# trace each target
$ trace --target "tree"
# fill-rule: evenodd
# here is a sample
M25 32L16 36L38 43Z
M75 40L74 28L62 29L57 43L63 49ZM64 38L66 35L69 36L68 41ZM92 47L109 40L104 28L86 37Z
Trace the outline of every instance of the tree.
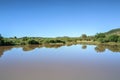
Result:
M99 38L98 40L99 42L104 43L104 38Z
M119 37L118 35L110 35L108 38L109 41L112 42L117 42Z
M82 34L81 38L82 37L84 39L88 38L87 37L87 35L86 34Z
M0 45L3 45L4 44L4 40L1 34L0 35Z
M29 40L28 43L31 44L39 44L39 42L35 40Z
M16 35L15 37L14 35L14 39L17 39Z
M23 41L27 41L28 39L28 37L23 37Z
M0 33L0 40L4 39L3 38L3 37Z
M82 45L82 49L86 49L88 47L86 45Z
M106 49L102 46L96 46L95 49L96 52L104 52L105 50Z
M0 41L0 45L3 45L4 44L4 40L2 38Z
M4 39L4 44L2 44L6 46L7 44L7 46L11 45L15 45L15 44L12 40L6 39Z
M118 42L120 42L120 37L119 35Z
M105 38L107 36L103 33L97 33L95 36L96 39L101 38Z

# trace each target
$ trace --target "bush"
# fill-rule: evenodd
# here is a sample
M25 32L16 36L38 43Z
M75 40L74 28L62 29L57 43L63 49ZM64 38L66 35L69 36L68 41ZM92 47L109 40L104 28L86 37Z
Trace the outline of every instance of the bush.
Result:
M95 36L96 39L101 38L105 38L107 36L103 33L97 33Z
M3 45L4 44L4 40L2 38L0 41L0 45Z
M117 42L119 37L118 35L110 35L108 38L109 41L112 42Z
M35 40L30 40L29 39L28 44L39 44L39 42Z
M30 38L26 37L21 38L24 40L22 41L26 41Z
M4 39L3 43L1 44L6 46L15 45L15 41L14 43L13 41L8 39Z
M43 42L47 44L50 43L64 43L65 45L65 41L56 39L47 39Z
M120 37L119 35L118 42L120 42Z
M88 38L87 37L87 35L86 34L82 34L81 38L82 37L84 39Z

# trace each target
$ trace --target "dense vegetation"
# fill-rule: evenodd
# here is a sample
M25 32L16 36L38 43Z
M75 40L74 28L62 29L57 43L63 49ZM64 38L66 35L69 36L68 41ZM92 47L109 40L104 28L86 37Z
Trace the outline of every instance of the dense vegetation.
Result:
M104 43L112 42L119 43L120 41L120 35L114 34L108 35L104 33L99 33L95 35L95 40L99 42Z
M99 33L95 35L95 36L99 42L103 43L110 42L120 42L120 28L116 28L118 29L113 29L107 32L103 33Z
M88 36L85 34L83 34L79 37L66 37L68 36L61 37L51 38L35 37L29 37L25 36L27 37L17 38L16 36L11 38L6 38L1 35L0 36L0 46L4 46L15 45L29 45L27 44L31 45L33 44L44 45L48 44L53 45L68 45L72 44L85 43L91 44L98 43L110 43L108 42L120 43L120 29L115 29L108 32L104 33L98 33L94 36Z
M115 34L120 35L120 28L116 28L118 29L113 29L105 33L108 35Z

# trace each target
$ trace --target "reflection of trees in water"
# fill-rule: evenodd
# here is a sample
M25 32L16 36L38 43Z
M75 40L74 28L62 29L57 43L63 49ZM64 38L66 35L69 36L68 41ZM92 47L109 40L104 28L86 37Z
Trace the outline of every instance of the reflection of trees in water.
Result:
M63 44L45 44L44 47L49 48L58 48L64 46Z
M30 51L35 49L36 48L40 48L44 47L49 48L58 48L64 45L60 44L47 44L45 45L32 45L18 46L0 46L0 58L4 53L5 51L10 50L15 47L22 47L23 51Z
M43 46L37 45L25 45L27 46L22 46L24 52L25 51L30 51L36 49L34 48L39 48Z
M98 45L95 47L95 51L98 52L103 52L107 49L102 45Z
M82 49L86 49L87 47L87 45L82 45Z
M106 48L113 52L120 52L120 45L111 45L113 46L106 45Z
M69 43L67 44L65 45L67 46L72 46L74 44Z
M27 51L34 50L36 48L40 48L44 47L49 48L58 48L65 45L61 44L45 44L43 45L30 45L22 46L18 46L18 47L22 47L23 49L23 51ZM113 52L120 52L120 45L106 45L100 44L96 46L95 49L96 52L103 52L107 49ZM5 51L11 50L11 49L16 47L17 46L0 46L0 58L2 56ZM87 47L87 45L82 45L82 49L86 49ZM66 46L70 46L74 44L69 44Z
M49 48L58 48L64 45L59 44L55 45L57 44L46 44L44 45L30 45L22 46L24 52L25 51L30 51L35 49L36 48L40 48L44 47Z
M77 43L75 42L69 42L65 44L67 46L77 45ZM64 46L65 45L63 45L63 46Z
M12 49L14 47L12 46L0 46L0 58L2 56L4 52Z
M99 44L101 45L97 45L95 48L96 51L99 52L103 52L107 49L113 52L120 52L120 45L105 45Z

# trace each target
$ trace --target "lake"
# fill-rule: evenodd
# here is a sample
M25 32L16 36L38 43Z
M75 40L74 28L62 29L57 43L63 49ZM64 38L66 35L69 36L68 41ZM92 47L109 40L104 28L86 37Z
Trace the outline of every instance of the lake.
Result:
M29 46L31 45L25 46L1 46L0 49L0 80L120 80L120 46L114 45L115 46L103 45L83 45L77 44L79 45L68 45L68 46L52 45L48 46L50 45L45 46L35 45Z

